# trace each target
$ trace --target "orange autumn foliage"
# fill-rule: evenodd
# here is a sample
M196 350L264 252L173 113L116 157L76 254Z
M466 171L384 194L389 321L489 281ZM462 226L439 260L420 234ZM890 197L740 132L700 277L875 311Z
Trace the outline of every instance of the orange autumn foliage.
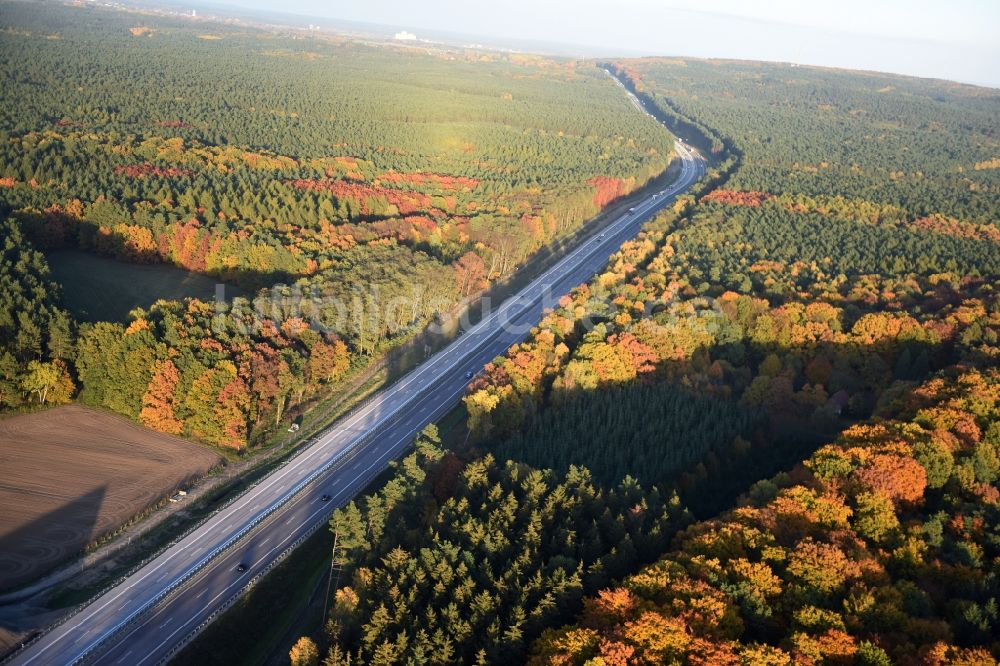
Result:
M585 602L576 625L549 631L535 643L531 664L586 664L595 654L594 645L609 646L609 654L628 655L622 663L749 664L854 664L886 657L893 663L933 666L997 664L984 630L977 635L988 644L961 648L941 640L951 636L946 608L973 593L969 585L985 573L989 565L974 568L948 554L960 542L971 552L994 552L989 536L990 515L984 505L1000 493L983 493L984 484L948 485L948 492L965 492L962 512L953 511L942 527L950 546L921 539L923 522L948 513L927 503L941 500L938 494L927 492L926 471L914 452L923 443L941 435L943 422L922 415L943 408L966 415L981 426L1000 412L1000 372L960 369L931 380L911 391L917 405L900 403L898 417L850 426L836 442L822 447L792 474L765 483L775 489L763 499L749 500L720 517L689 526L674 542L675 551ZM885 549L884 534L871 536L873 498L882 498L898 548ZM919 593L928 606L911 617L902 594ZM963 476L961 459L974 460L972 448L955 449L955 476ZM1000 461L980 453L979 466L993 465L979 474L1000 474ZM573 645L562 640L563 634L587 630L587 645ZM766 646L743 620L748 617L771 633ZM901 540L901 526L908 522L919 527ZM884 629L878 622L890 616L898 629ZM990 438L1000 433L993 425Z
M175 393L180 376L176 367L169 359L158 363L143 399L143 407L139 416L141 422L148 427L169 434L179 434L183 428L183 423L176 416L175 410L177 405Z
M595 193L593 199L594 205L599 208L603 208L617 199L629 193L629 185L625 180L603 176L597 176L587 181L587 184L595 188Z
M168 178L191 177L194 172L189 169L177 167L161 167L146 163L115 167L114 174L122 174L134 178L144 178L149 177Z
M453 176L424 172L406 173L388 172L379 175L377 180L388 183L400 183L426 187L431 187L448 191L471 190L478 186L480 182L478 179L459 176Z
M855 471L854 478L861 486L874 492L880 493L896 502L915 503L922 499L927 483L927 477L924 468L912 457L893 454L879 454L872 457L864 467Z
M737 191L724 189L720 188L713 191L702 198L701 202L716 202L728 205L735 205L752 207L756 207L769 200L774 198L774 195L765 192L747 191Z
M381 199L396 207L399 213L407 215L431 209L431 197L425 194L389 188L384 188L362 183L340 180L295 179L286 183L296 189L320 192L327 192L338 198L355 201L362 215L372 214L372 199Z

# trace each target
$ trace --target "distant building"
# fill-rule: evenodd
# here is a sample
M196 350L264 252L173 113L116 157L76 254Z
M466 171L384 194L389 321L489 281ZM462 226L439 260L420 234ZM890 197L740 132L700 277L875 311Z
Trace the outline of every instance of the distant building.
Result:
M410 41L418 39L415 34L406 31L402 31L395 34L394 39L402 41Z

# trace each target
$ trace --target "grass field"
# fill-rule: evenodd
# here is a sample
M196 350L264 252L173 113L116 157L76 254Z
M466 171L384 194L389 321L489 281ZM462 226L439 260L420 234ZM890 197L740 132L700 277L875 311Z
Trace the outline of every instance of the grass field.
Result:
M5 471L0 487L0 589L8 589L38 577L104 534L108 533L214 467L221 458L214 452L174 437L148 430L119 416L70 404L39 413L16 416L0 421L0 467Z
M159 299L181 299L185 297L195 297L205 300L213 300L218 281L210 277L163 264L149 265L129 264L77 250L62 250L48 254L48 259L53 276L62 285L64 303L78 319L85 321L125 321L129 311L137 307L147 307ZM244 293L228 283L224 288L227 300Z

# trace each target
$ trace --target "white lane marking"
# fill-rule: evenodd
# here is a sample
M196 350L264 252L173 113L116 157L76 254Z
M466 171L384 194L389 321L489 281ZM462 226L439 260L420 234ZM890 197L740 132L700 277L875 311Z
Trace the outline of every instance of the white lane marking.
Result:
M308 516L295 527L290 534L251 565L255 567L269 559L274 551L280 548L286 543L292 543L296 537L295 532L303 527L311 525L318 515L324 512L326 508L320 508ZM352 480L356 482L377 466L384 465L393 454L396 447L402 442L413 437L413 433L406 433L393 444L386 453L379 456L360 474L355 476ZM167 643L188 624L193 622L198 618L191 618L188 622L184 623L155 646L153 650L135 665L138 666L144 662ZM242 583L238 579L225 588L205 605L205 609L212 608L221 597L233 587ZM461 385L449 395L447 399L439 403L439 409L449 406L451 401L465 390L465 386ZM350 491L349 483L332 498L337 501L341 496ZM426 396L419 403L425 400L430 396ZM138 627L130 634L142 627Z
M433 370L437 372L435 378L455 369L456 363L448 363L450 357L472 343L479 330L495 323L511 309L520 303L526 303L520 314L532 308L542 294L534 294L567 277L571 271L580 267L579 263L565 271L565 265L585 251L584 260L590 259L597 249L585 241L537 278L518 294L506 300L494 314L482 320L465 334L433 357L430 362L420 365L382 393L376 395L375 399L348 416L338 429L369 416L374 410L398 401L405 388L419 377ZM360 435L329 452L325 450L328 446L337 444L335 436L338 432L329 430L315 442L293 458L293 464L280 468L234 503L226 513L232 516L246 510L249 503L262 496L291 473L301 474L315 458L331 453L338 454L348 449L374 429L403 410L406 400L392 411L372 424ZM177 556L185 548L172 548L148 565L150 569L127 587L120 586L120 591L99 605L95 604L84 611L86 615L73 624L78 626L82 621L94 617L121 596L138 585ZM218 521L211 519L186 537L184 541L192 545L215 530L223 514ZM54 630L50 644L40 647L38 654L28 658L24 663L30 663L60 640L69 635L69 627L62 631ZM654 208L650 200L636 206L634 222ZM621 217L611 225L617 234L628 227L626 223L634 214ZM473 353L475 349L487 343L494 336L488 336L463 354L462 359ZM119 629L117 624L85 649L101 642L111 633ZM259 516L253 516L227 538L246 527ZM682 168L682 187L686 187L693 179L683 177L685 164ZM686 162L695 160L690 155L684 154L681 159ZM198 558L201 553L192 553L188 561ZM189 567L181 575L188 575ZM437 366L446 365L438 372ZM166 574L161 574L157 582ZM274 506L270 503L267 510ZM281 500L287 500L283 494Z

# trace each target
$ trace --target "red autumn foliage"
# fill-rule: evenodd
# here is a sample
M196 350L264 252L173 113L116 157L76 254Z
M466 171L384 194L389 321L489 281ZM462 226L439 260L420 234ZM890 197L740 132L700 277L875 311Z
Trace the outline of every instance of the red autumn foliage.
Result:
M388 188L384 188L357 182L336 180L296 179L285 183L297 189L320 192L328 192L339 199L348 199L357 203L363 216L373 213L371 199L382 199L397 208L400 214L409 215L431 209L431 197L425 194Z
M216 411L220 418L224 440L220 443L238 449L245 444L248 425L244 415L249 405L250 401L248 390L242 379L237 377L226 385L220 392L218 398L219 407Z
M717 202L729 205L735 205L751 207L756 207L769 200L774 198L774 195L765 192L747 191L738 191L722 189L717 189L702 198L702 202Z
M310 351L308 366L310 379L315 383L326 383L337 380L350 366L350 357L346 345L340 339L335 339L331 343L321 342L315 343Z
M421 215L411 215L404 217L403 221L411 226L415 229L426 232L433 232L437 227L437 223L428 217Z
M193 175L193 171L184 168L174 167L160 167L146 163L115 167L114 172L116 175L123 174L132 178L158 177L165 178L169 178L188 177Z
M183 422L176 417L175 410L177 403L175 391L181 375L171 360L165 360L157 363L156 368L143 398L143 406L139 417L143 424L155 430L170 434L179 434L183 428Z
M912 457L890 454L879 454L872 457L869 464L855 472L855 479L863 486L875 492L879 492L896 502L915 503L922 500L927 483L926 470Z
M603 176L597 176L587 181L587 183L596 189L593 200L594 204L599 208L603 208L610 203L627 194L625 180Z
M378 176L379 181L390 183L403 183L418 186L428 186L450 191L459 191L465 189L471 190L478 186L480 182L478 179L458 176L450 176L426 172L406 173L400 173L391 171Z
M613 641L604 639L600 644L600 656L606 666L628 666L635 663L635 648L620 641Z
M354 224L347 224L336 226L334 234L342 237L350 236L359 242L391 238L399 241L420 240L438 230L437 222L429 217L422 215L408 215L402 219L395 218L380 220L362 225Z
M479 255L470 251L454 263L456 282L460 292L463 297L484 288L487 284L486 279L486 268L485 263Z
M281 387L280 383L282 375L288 372L288 367L276 349L264 343L257 343L250 349L244 350L241 356L238 371L239 376L248 382L251 390L258 400L258 406L261 411L268 409L279 394Z
M990 536L996 532L993 505L1000 497L994 484L972 482L970 464L992 478L1000 464L968 449L955 452L954 471L944 493L925 493L926 476L915 445L959 411L982 422L993 418L1000 398L1000 374L956 369L911 391L915 405L902 403L878 419L849 427L834 443L821 448L791 473L779 475L764 485L770 490L717 517L688 527L673 542L674 550L657 562L583 602L576 624L548 631L533 645L530 665L588 664L598 646L614 645L616 654L628 654L628 664L674 663L691 665L900 663L905 664L996 664L996 650L988 630L975 639L979 646L964 648L944 643L954 625L942 611L959 598L965 604L969 581L982 579L989 566L947 557L960 541L974 553L994 552ZM766 608L772 634L766 644L743 622L747 609ZM911 614L898 589L922 590L936 614ZM901 545L894 551L871 529L876 521L890 527ZM874 512L861 493L892 498L896 503ZM931 517L944 523L934 539L920 527ZM868 618L891 616L902 629L882 627ZM847 486L835 470L857 466Z
M659 360L655 351L648 345L639 341L630 333L625 332L619 335L613 335L608 338L608 344L621 347L629 351L632 365L637 374L647 373L655 370L655 363Z
M182 225L174 225L168 235L164 237L167 251L166 253L161 246L161 254L171 256L178 265L193 271L204 272L206 265L206 256L210 247L211 237L209 233L200 228L200 224L197 220L193 219Z
M1000 243L1000 228L994 225L978 225L957 220L938 215L922 217L906 224L907 227L922 231L927 231L948 236Z

